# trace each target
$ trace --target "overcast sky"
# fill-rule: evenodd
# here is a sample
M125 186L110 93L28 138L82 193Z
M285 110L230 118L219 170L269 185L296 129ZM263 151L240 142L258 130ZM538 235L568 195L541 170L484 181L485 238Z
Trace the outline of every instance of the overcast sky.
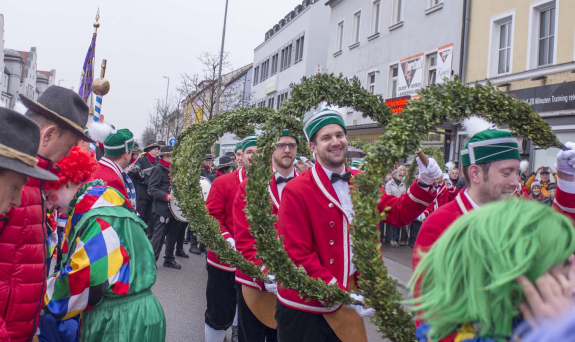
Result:
M83 62L92 37L94 17L99 6L101 15L96 48L96 73L99 77L101 61L104 57L108 62L106 77L112 86L109 94L104 97L102 109L106 121L113 124L118 128L130 128L139 140L147 122L149 112L153 109L156 98L164 99L166 95L167 80L161 76L170 76L170 94L174 94L182 73L198 73L202 70L197 58L202 52L219 53L225 5L225 0L154 0L109 0L93 1L59 0L55 1L35 0L27 1L1 0L0 12L5 18L4 35L5 47L28 52L31 47L37 47L39 70L55 69L62 86L78 89ZM254 48L264 41L265 32L302 1L298 0L229 0L228 17L225 49L234 67L240 67L253 62Z

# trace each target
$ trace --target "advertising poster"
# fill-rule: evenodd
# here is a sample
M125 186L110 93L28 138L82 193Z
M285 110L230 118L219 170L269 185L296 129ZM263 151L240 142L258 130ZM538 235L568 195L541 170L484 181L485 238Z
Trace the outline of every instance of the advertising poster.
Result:
M436 79L435 84L443 84L444 78L451 79L452 64L453 54L453 43L445 46L438 48L437 69L436 75Z
M418 90L422 88L423 72L423 53L410 57L401 60L399 64L397 88L396 91L397 97L416 95Z

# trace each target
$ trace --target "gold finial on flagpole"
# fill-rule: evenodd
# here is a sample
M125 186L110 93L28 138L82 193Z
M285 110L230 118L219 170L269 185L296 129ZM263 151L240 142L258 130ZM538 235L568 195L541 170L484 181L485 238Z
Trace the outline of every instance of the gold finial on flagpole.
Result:
M97 30L100 26L99 20L100 16L100 10L98 7L97 13L95 19L95 21L93 25L95 29L95 33L97 33Z
M100 78L97 79L93 81L92 87L93 91L96 95L104 96L105 95L109 92L110 88L110 83L104 78L106 69L107 62L106 58L102 60L101 73Z

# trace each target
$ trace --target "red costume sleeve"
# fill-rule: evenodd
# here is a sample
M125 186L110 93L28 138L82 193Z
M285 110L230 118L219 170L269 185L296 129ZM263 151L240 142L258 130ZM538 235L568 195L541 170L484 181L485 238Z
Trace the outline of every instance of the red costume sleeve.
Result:
M247 219L247 216L244 210L246 206L245 198L246 194L245 187L246 189L247 180L246 180L240 184L235 199L233 208L234 226L234 238L236 242L236 248L246 260L252 262L259 267L263 264L261 260L255 257L257 251L254 246L256 242L249 229L249 223Z
M399 197L389 195L384 192L380 199L380 202L377 209L382 213L388 206L390 209L386 211L387 216L384 222L395 226L404 226L414 221L427 207L431 205L436 195L435 189L425 190L420 186L414 182L412 186L408 189L406 193Z
M227 198L225 191L225 183L219 178L214 181L212 185L206 201L206 205L210 215L220 223L220 228L222 236L226 239L232 236L228 229L225 225L225 207Z
M556 210L571 218L571 219L575 221L575 194L570 193L562 191L558 186L556 192L556 196L554 201L553 206Z

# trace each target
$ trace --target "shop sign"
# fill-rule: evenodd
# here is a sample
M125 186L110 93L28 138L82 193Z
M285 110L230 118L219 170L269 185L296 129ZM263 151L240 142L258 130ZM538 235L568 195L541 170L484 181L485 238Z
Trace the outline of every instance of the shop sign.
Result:
M529 104L535 112L541 112L571 110L575 109L575 82L565 82L563 83L550 85L517 90L510 91L508 94L513 97Z
M444 78L451 79L452 62L453 52L453 43L445 46L438 48L438 53L437 64L435 84L441 84L444 82Z
M401 97L391 98L385 100L385 104L391 109L392 113L397 114L395 113L400 113L406 108L408 101L411 97L412 96L403 96Z
M423 78L423 60L424 54L420 52L420 54L400 60L399 67L399 72L396 93L399 96L416 95L418 90L422 88Z

